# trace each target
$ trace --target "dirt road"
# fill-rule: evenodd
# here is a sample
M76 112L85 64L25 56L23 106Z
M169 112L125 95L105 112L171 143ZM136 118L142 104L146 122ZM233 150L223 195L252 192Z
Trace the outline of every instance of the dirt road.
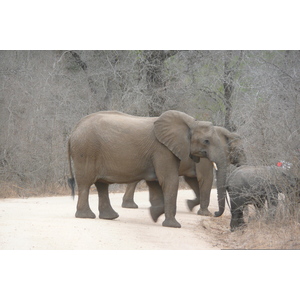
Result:
M149 208L148 191L135 193L135 200L140 209L126 209L121 207L123 193L110 193L112 207L121 215L116 220L84 219L78 219L74 217L77 197L73 201L70 196L20 199L0 199L0 249L10 250L14 249L31 250L37 249L60 250L67 249L72 250L104 249L108 250L117 249L145 249L149 250L160 249L218 249L205 231L204 227L199 225L201 220L210 218L201 216L189 212L184 199L194 199L194 193L189 190L180 190L178 194L177 219L183 227L179 229L162 227L164 216L160 217L156 224L150 219ZM90 207L97 214L97 195L90 195ZM214 212L217 206L216 201L216 190L212 191L210 210Z

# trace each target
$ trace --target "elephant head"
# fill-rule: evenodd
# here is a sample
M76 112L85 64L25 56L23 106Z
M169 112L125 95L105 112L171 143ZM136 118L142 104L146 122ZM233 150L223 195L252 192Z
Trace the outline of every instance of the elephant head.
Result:
M190 157L196 162L199 162L200 158L207 158L217 165L217 179L218 201L225 204L227 165L228 167L226 152L216 129L211 122L201 121L197 121L190 116L184 113L176 111L167 111L160 116L154 123L154 133L159 142L160 142L170 149L180 160L184 160Z
M238 167L247 163L246 157L242 143L242 138L237 133L231 132L225 128L219 126L215 126L215 128L220 138L223 142L224 148L227 154L227 157L228 163L232 164Z

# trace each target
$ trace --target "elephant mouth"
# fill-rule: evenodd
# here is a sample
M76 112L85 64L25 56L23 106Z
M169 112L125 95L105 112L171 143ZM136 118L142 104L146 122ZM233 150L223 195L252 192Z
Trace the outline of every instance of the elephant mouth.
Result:
M209 160L208 154L206 150L197 150L199 151L192 152L191 151L190 156L196 156L202 158L208 158Z
M206 150L197 150L199 151L191 152L189 156L190 156L191 159L195 162L199 162L200 160L200 158L205 158L210 159Z
M189 157L196 163L199 163L200 161L200 157L192 154L190 153Z

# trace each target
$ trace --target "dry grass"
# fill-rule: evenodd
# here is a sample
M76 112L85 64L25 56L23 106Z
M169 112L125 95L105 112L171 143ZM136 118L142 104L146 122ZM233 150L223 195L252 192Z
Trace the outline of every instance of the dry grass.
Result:
M248 222L246 227L237 230L233 232L230 231L230 226L229 226L231 217L229 213L228 213L218 218L207 218L200 222L199 226L206 229L208 234L212 237L214 245L224 249L277 249L281 250L294 249L300 249L300 223L292 216L287 216L283 219L280 215L271 221L267 221L265 217L254 218Z
M19 185L15 183L9 182L0 182L0 198L21 198L34 197L41 196L39 197L48 196L68 195L70 194L70 190L68 186L55 183L45 185L41 185L36 187L24 186Z

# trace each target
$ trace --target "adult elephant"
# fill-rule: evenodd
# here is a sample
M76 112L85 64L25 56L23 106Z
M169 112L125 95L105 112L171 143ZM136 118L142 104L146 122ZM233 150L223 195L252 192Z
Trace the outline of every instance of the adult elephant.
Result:
M218 197L225 199L226 187L225 188L226 176L225 154L221 145L221 141L214 127L210 122L198 121L186 114L178 111L167 111L159 117L137 117L114 111L103 111L86 116L81 119L72 132L68 142L68 148L70 171L71 177L69 181L74 196L75 181L71 164L72 158L75 171L75 176L78 188L78 199L76 217L81 218L95 218L95 214L90 209L88 199L90 186L94 183L98 191L99 201L99 217L105 219L114 219L119 216L111 206L108 193L108 184L119 183L130 183L144 179L149 187L151 206L150 213L155 223L161 214L165 213L165 219L162 226L175 227L182 227L175 218L176 210L176 202L179 179L178 174L180 160L187 160L189 156L195 161L199 161L201 156L215 162L218 168L217 180L218 184Z
M179 173L180 176L184 176L184 179L194 192L197 197L193 200L187 200L187 204L191 212L194 207L200 204L200 208L197 213L199 215L208 216L212 215L208 209L210 201L210 195L213 182L213 164L208 158L201 158L199 163L195 163L192 159L188 158L180 162ZM246 164L246 158L242 143L241 137L236 133L231 132L224 128L225 127L214 126L215 130L220 138L221 146L226 156L225 162L227 165L232 164L236 166L240 166ZM123 197L122 207L129 208L138 208L138 206L133 200L136 187L138 182L134 182L127 185L125 193ZM216 217L220 215L224 212L225 204L225 199L220 197L219 208L219 212L216 213Z

